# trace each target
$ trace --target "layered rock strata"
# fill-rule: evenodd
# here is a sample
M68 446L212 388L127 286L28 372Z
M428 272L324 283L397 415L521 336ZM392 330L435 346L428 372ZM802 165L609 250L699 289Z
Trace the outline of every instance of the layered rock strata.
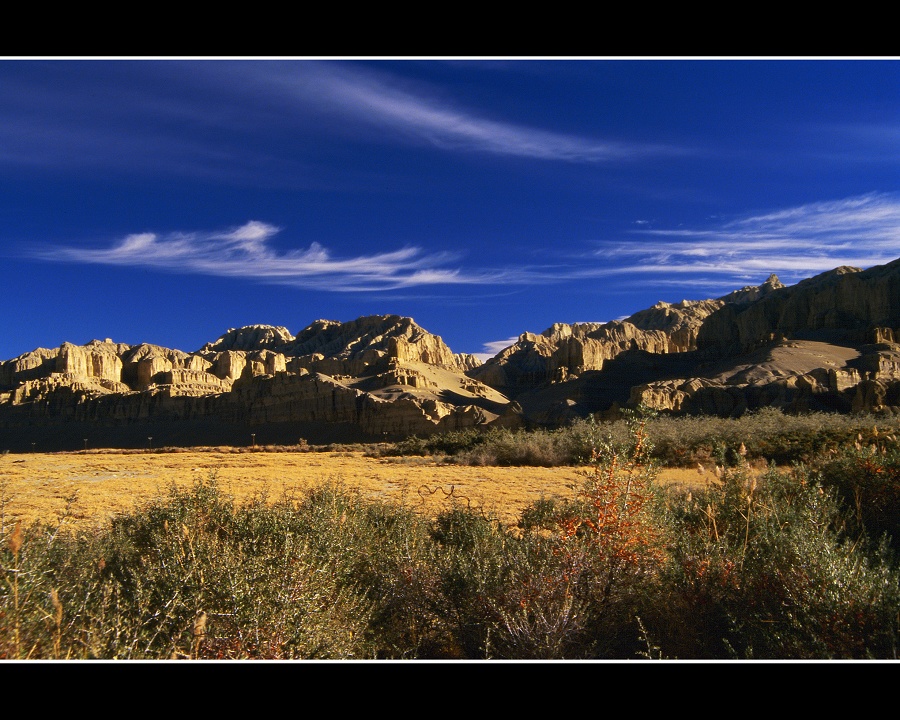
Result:
M120 443L208 444L267 437L273 442L397 439L471 427L557 426L592 413L611 418L622 408L645 405L667 412L736 416L759 407L776 406L788 411L900 412L900 260L866 270L842 266L786 288L776 276L715 299L660 302L621 321L553 325L540 334L526 333L483 365L472 355L453 353L441 338L425 331L411 319L395 315L366 316L346 323L318 319L295 335L280 326L254 325L231 329L192 353L145 343L132 345L106 340L36 349L0 364L0 446L26 448L34 443L86 443L91 432Z
M669 412L738 415L748 410L773 404L786 410L891 411L898 406L897 341L900 335L900 264L900 260L865 270L843 266L787 287L773 274L760 286L748 286L716 299L657 304L620 321L598 324L554 325L539 335L524 333L517 342L468 374L520 401L528 418L542 423L551 417L570 418L608 410L611 406L634 407L641 404ZM823 343L817 354L801 343Z
M427 333L410 319L397 316L371 316L350 322L316 321L295 336L282 327L258 325L230 329L219 338L190 353L144 343L133 346L107 340L78 345L67 342L52 350L41 348L0 364L0 433L24 435L28 427L45 429L73 423L89 428L143 426L169 429L212 423L227 435L229 426L248 428L273 427L281 438L297 437L297 430L327 442L332 428L342 437L373 440L392 439L490 424L516 426L520 413L505 397L463 373L479 363L473 356L453 354L440 337Z

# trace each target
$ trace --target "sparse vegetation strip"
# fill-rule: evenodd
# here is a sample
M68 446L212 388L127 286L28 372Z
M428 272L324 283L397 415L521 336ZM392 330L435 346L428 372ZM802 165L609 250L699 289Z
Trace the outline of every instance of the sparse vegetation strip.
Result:
M723 459L733 465L736 461L736 449L744 442L747 461L784 465L811 460L857 442L868 446L880 436L881 441L896 442L900 434L900 417L891 415L820 413L786 414L775 408L764 408L737 418L722 418L711 416L679 416L656 414L643 410L649 434L654 438L653 461L668 467L690 467ZM415 437L380 448L381 455L439 455L449 462L471 465L531 465L544 466L577 465L586 462L597 443L608 436L619 443L626 441L629 431L629 420L601 421L588 418L555 430L470 429L439 434L426 438Z

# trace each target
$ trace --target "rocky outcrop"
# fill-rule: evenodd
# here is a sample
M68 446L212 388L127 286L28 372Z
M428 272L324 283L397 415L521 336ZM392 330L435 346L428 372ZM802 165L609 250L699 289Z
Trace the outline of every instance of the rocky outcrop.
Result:
M226 350L219 352L214 352L210 354L206 354L206 359L211 362L211 372L219 378L229 380L234 380L241 377L246 363L246 355L243 351Z
M202 355L224 351L244 351L268 349L276 349L292 342L295 337L285 328L280 326L260 325L251 325L238 328L230 328L215 341L206 344L197 352Z
M583 416L619 402L613 385L627 383L625 406L645 405L668 412L738 415L750 409L771 404L797 413L808 409L884 411L895 406L898 360L895 342L900 335L900 264L899 260L866 271L845 266L787 287L773 274L759 286L748 286L716 299L657 304L616 323L570 325L556 324L539 335L524 333L517 342L468 374L524 403L527 418L541 423L551 416ZM617 357L635 366L632 372L608 364ZM797 343L824 343L815 353ZM559 393L541 390L559 385Z
M718 299L724 303L740 305L756 301L774 291L785 287L776 274L771 274L765 282L758 286L745 286Z
M236 387L231 399L251 425L290 422L312 422L356 425L368 436L379 439L386 437L396 439L412 435L425 436L438 432L487 425L499 416L472 405L454 405L433 399L423 399L407 392L392 400L385 400L346 385L329 376L317 373L311 373L303 376L284 374L272 377L258 377Z
M439 337L423 330L410 319L392 315L364 317L348 323L315 321L295 337L283 327L256 325L233 329L192 353L146 344L132 346L105 340L81 346L66 342L54 350L38 349L0 365L0 427L6 431L34 427L71 428L71 422L114 434L116 430L132 428L128 437L141 436L135 428L144 424L188 444L195 441L189 433L201 427L219 438L234 433L230 428L270 427L287 436L302 428L304 434L326 440L334 434L372 440L391 439L495 423L512 428L521 423L521 413L510 410L511 403L491 389L463 374L479 363L472 355L454 355ZM175 429L185 428L183 438Z
M268 351L284 355L287 366L294 370L304 368L309 371L348 377L384 371L393 359L404 363L421 362L462 372L477 366L479 360L470 354L453 354L440 337L425 331L410 318L394 315L364 316L349 322L316 320L294 336L283 327L256 325L229 330L217 340L206 344L197 352L216 366L215 373L221 377L239 378L244 367L237 368L241 358L246 364L248 352Z
M696 349L696 338L705 318L724 304L721 300L685 301L675 304L661 302L624 320L605 323L555 324L539 335L524 333L516 343L482 365L469 371L468 375L502 391L515 395L517 391L545 383L564 381L588 371L601 371L605 362L627 351L639 350L657 354L687 352Z
M174 368L157 376L154 385L167 387L169 396L193 396L198 397L212 394L229 392L234 384L229 379L221 379L209 372L184 368Z
M844 346L844 357L828 356L830 344L812 341L783 341L749 356L740 356L729 368L692 377L643 383L632 387L629 404L635 406L642 404L654 409L682 413L733 416L766 406L774 406L788 412L803 412L812 410L850 412L893 412L900 387L900 345L889 343L864 344L848 355ZM819 359L809 361L810 354Z
M661 301L649 309L637 312L625 321L645 332L662 333L665 337L665 349L661 352L687 352L697 349L697 335L706 318L727 303L739 302L753 294L760 295L766 293L773 282L778 282L774 275L760 287L746 288L719 299L694 301L684 300L674 305ZM648 343L641 348L653 352Z
M9 405L18 405L28 403L40 403L62 390L65 394L74 396L82 400L115 393L126 393L131 392L130 388L122 383L100 378L87 378L70 373L53 373L49 377L26 381L17 386L9 395L8 400Z
M68 374L78 378L93 378L115 382L121 382L123 364L119 355L121 350L128 347L115 344L110 340L102 341L95 340L83 346L79 346L66 342L61 346L56 359L55 372Z
M786 288L776 276L716 299L658 303L623 320L604 323L555 324L540 334L526 333L483 365L474 356L454 354L439 336L427 332L408 317L376 314L347 322L316 320L294 336L284 327L261 325L233 328L193 353L149 344L130 345L97 339L83 345L66 342L53 349L39 348L0 364L0 431L9 444L30 445L39 431L43 442L85 441L88 431L129 443L164 437L173 444L219 443L257 431L279 438L382 440L474 427L557 426L588 414L610 417L624 407L646 405L665 412L736 416L759 407L775 406L787 411L900 412L900 260L867 270L841 267Z
M864 271L857 268L843 266L800 282L793 286L773 290L757 301L745 304L727 304L707 318L698 337L698 347L719 354L746 352L772 341L784 338L826 338L832 341L855 343L867 342L876 328L900 328L900 259L883 266L877 266Z
M299 333L294 341L279 349L288 356L297 357L309 371L341 375L359 375L370 371L379 372L386 370L391 360L403 362L420 362L464 372L479 362L473 355L455 355L440 337L427 332L417 325L412 319L395 315L363 317L346 323L323 320L316 321Z
M59 350L53 349L38 348L16 358L0 363L0 389L10 389L28 380L47 376L56 369L56 360Z
M409 393L387 400L349 386L329 376L317 373L261 375L247 376L229 388L225 382L208 373L180 369L170 371L172 383L154 385L144 392L130 391L126 386L109 383L105 386L77 381L72 375L55 374L50 378L23 383L15 392L16 396L7 407L15 412L0 413L0 428L51 427L57 423L79 423L95 431L111 425L161 424L169 429L198 421L210 421L249 429L274 427L282 434L298 432L289 428L302 427L304 436L311 431L323 442L333 438L328 428L355 428L355 438L373 441L395 440L414 435L422 437L438 432L498 424L505 427L518 427L519 415L507 409L500 415L473 404L454 404ZM191 444L192 438L184 437L182 443Z
M245 364L241 374L241 378L248 377L252 377L260 375L273 375L286 372L286 357L281 353L266 349L249 352L245 355Z

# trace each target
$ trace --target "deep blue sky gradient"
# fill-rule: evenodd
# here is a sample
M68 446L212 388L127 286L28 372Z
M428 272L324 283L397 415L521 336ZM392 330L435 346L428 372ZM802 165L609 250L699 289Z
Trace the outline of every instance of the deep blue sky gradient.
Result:
M295 334L315 319L350 320L365 314L407 314L458 352L495 353L523 331L540 332L554 322L612 321L658 302L716 297L776 274L787 284L843 264L866 268L900 257L900 62L889 58L406 59L263 58L0 59L0 298L4 311L0 361L42 347L101 338L195 350L232 327L258 323L283 325Z

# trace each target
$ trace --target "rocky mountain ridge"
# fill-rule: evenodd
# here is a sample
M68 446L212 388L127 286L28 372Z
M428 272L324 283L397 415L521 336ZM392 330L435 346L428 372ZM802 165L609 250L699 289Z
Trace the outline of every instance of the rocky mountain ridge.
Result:
M667 412L736 415L770 404L791 412L810 410L893 412L900 410L900 260L866 270L844 266L786 287L773 274L760 286L748 286L716 299L661 302L617 322L555 324L540 334L526 333L484 364L471 355L453 353L440 337L426 331L409 318L396 315L365 316L348 322L317 320L294 335L285 327L254 325L230 329L192 353L150 344L127 345L108 339L34 350L0 364L0 446L11 448L69 449L88 444L118 446L212 444L282 443L384 440L472 427L556 426L591 413L613 418L622 408L642 404Z

